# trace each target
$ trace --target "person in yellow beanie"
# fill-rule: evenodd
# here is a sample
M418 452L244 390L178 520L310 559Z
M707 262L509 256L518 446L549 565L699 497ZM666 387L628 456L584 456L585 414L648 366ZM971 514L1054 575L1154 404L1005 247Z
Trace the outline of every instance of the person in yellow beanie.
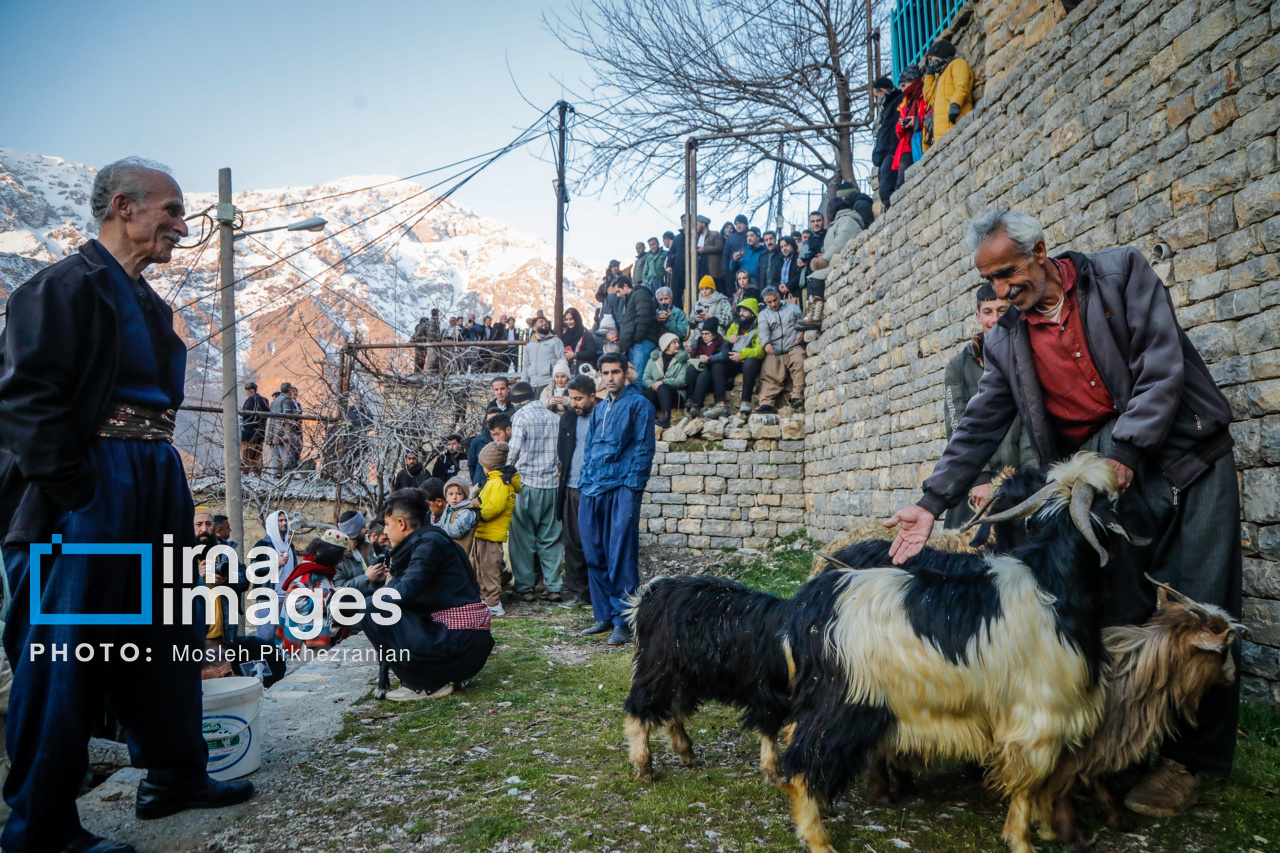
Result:
M479 462L486 475L485 483L480 493L480 520L476 527L471 556L484 601L493 616L505 616L500 600L503 545L507 540L517 495L522 489L520 477L513 466L507 466L508 444L504 441L497 441L488 445L480 451Z

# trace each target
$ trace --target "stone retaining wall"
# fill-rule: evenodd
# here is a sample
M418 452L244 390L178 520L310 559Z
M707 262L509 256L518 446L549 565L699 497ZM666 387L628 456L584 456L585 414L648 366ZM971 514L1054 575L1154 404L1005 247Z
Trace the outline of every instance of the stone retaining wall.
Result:
M754 416L748 424L739 418L710 421L695 418L661 432L645 500L641 510L641 543L674 546L696 550L764 548L774 539L797 531L804 526L805 499L802 479L803 421L799 416L779 419Z
M1088 0L1058 23L1062 11L1044 8L1015 22L1028 49L1006 71L995 57L1015 55L991 34L1009 19L986 21L987 82L981 103L909 171L892 207L834 263L828 286L830 312L819 341L809 347L805 452L806 524L812 534L829 539L856 517L884 517L914 499L945 445L941 398L944 364L973 332L973 293L979 283L961 239L966 220L996 206L1037 214L1046 229L1050 250L1089 251L1127 243L1146 254L1168 286L1180 320L1233 405L1242 490L1245 544L1246 695L1280 701L1280 259L1280 175L1276 163L1276 131L1280 123L1280 3L1263 0ZM1155 259L1157 242L1172 249L1172 259ZM1010 5L981 1L989 16Z

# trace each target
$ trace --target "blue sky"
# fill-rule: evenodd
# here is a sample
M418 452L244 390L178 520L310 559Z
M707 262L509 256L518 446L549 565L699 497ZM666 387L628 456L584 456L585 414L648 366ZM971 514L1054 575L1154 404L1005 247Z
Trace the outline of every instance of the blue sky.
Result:
M214 191L218 167L231 166L234 186L242 189L308 185L350 175L407 175L502 146L563 95L554 77L576 82L588 71L579 57L562 47L541 24L541 12L566 6L514 0L459 2L380 0L362 3L222 0L207 4L52 0L0 0L0 144L97 166L132 153L166 162L188 191ZM497 163L454 196L455 200L503 223L554 241L553 171L546 143L540 142ZM598 198L574 196L566 252L592 264L631 256L635 238L665 231L683 206L672 186L648 198L668 219L644 204L618 208L608 192ZM522 100L510 76L539 109Z

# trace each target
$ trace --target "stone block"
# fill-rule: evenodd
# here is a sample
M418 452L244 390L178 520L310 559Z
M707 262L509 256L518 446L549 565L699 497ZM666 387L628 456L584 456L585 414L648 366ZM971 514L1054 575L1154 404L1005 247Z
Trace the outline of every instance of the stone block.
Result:
M688 540L688 547L692 549L705 550L712 548L710 537L704 536L689 535Z
M782 437L790 439L801 439L804 435L804 423L803 418L796 418L794 417L783 420L782 425Z
M715 466L714 472L717 476L725 478L735 478L739 476L739 466L731 464L722 464Z
M700 535L702 532L702 521L698 519L684 519L679 521L677 528L677 532L688 535Z
M1248 184L1235 195L1235 214L1237 222L1242 227L1267 219L1280 213L1280 172Z
M687 441L688 436L681 428L672 426L662 431L662 439L670 444Z
M741 427L726 430L726 439L744 440L748 440L754 437L750 429Z
M682 505L686 503L686 496L682 494L652 494L648 497L654 504L661 505Z
M673 451L668 453L663 461L670 464L686 464L692 461L688 452L677 452Z
M759 481L753 480L740 480L727 480L727 494L732 495L756 495L762 491L762 485Z
M726 451L747 451L748 442L746 439L725 439L723 445Z
M1268 679L1273 681L1280 680L1280 649L1268 646L1263 646L1247 641L1241 644L1241 671L1247 674Z
M671 491L671 478L664 476L651 476L646 487L646 491L651 494L667 493Z
M1252 598L1244 598L1243 614L1247 637L1252 642L1269 646L1280 646L1280 601Z
M676 493L683 494L700 493L704 491L705 485L705 478L701 476L682 475L671 478L671 490Z
M661 464L655 466L661 476L665 476L669 477L675 475L680 475L685 473L686 465Z
M727 481L724 477L716 476L709 476L705 478L705 490L707 494L714 495L720 495L725 493Z
M1196 115L1189 124L1187 129L1189 141L1193 143L1201 140L1224 129L1237 119L1239 115L1239 111L1235 98L1229 97L1217 103L1207 110Z
M688 543L688 538L685 534L675 533L668 533L657 536L657 544L666 547L687 547Z
M1280 600L1280 564L1268 559L1244 558L1242 587L1244 595L1275 600ZM1269 542L1280 538L1280 534L1275 527L1261 527L1259 534L1259 546L1265 548L1270 548Z
M1274 468L1245 470L1242 475L1242 514L1246 521L1264 524L1280 522L1280 469Z
M690 464L685 466L684 474L695 475L704 475L715 474L717 466L710 464Z

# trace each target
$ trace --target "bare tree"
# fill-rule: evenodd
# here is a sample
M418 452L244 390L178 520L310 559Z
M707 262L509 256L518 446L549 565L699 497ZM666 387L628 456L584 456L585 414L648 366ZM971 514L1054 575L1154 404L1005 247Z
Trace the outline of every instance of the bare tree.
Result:
M590 185L612 181L625 188L627 199L643 198L658 180L683 177L683 140L691 135L829 124L868 119L868 8L874 28L887 12L886 0L807 0L764 0L756 5L726 0L589 0L563 16L544 17L544 23L562 43L588 60L594 78L585 82L589 96L575 95L577 114L576 134L590 148L587 157L577 159L580 177ZM699 149L699 188L727 202L747 203L759 210L776 190L775 167L784 166L783 190L804 179L818 180L833 188L868 171L854 160L854 143L858 135L872 133L869 127L739 138Z

